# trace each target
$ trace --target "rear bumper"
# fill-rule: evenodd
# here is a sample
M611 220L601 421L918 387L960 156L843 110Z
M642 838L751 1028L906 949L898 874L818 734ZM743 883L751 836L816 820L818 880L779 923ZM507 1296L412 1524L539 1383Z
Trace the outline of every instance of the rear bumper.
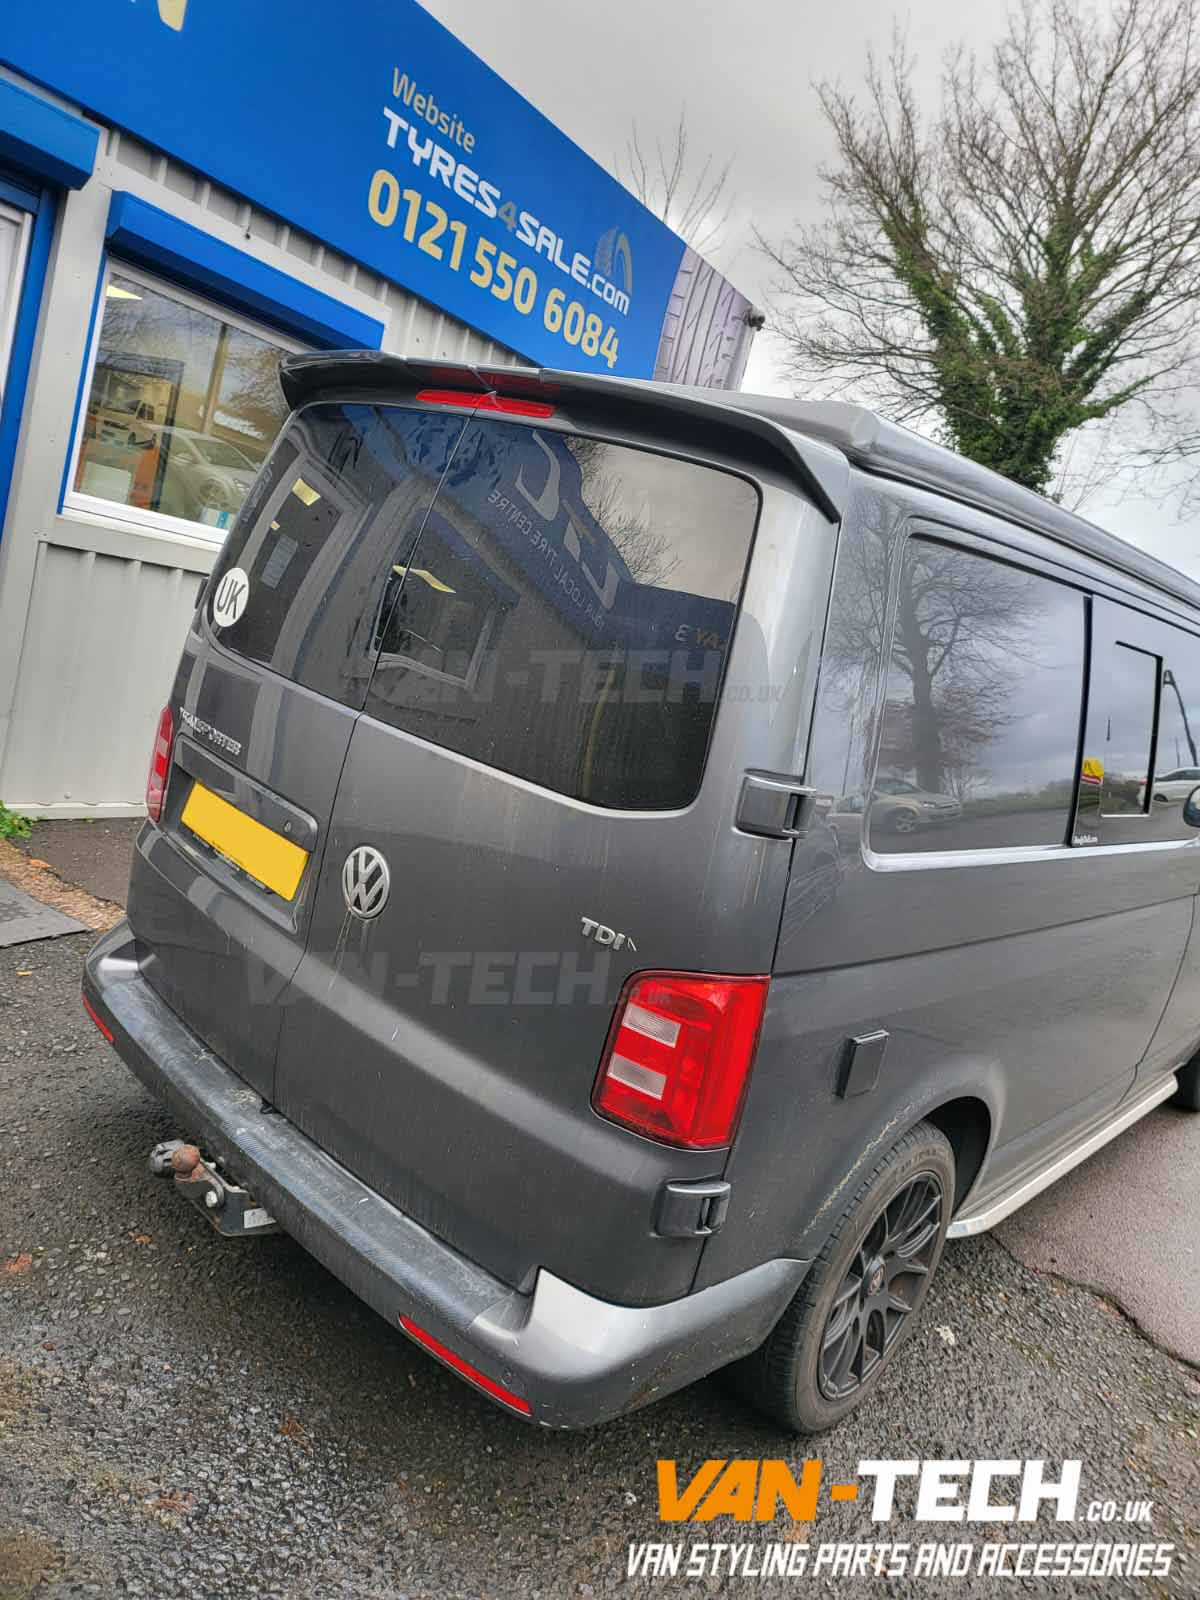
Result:
M514 1290L436 1238L337 1163L277 1112L264 1113L259 1095L203 1046L143 978L129 925L122 923L95 946L87 961L83 992L113 1036L114 1046L129 1068L180 1117L179 1132L226 1161L231 1171L309 1252L394 1326L407 1316L471 1366L528 1402L530 1419L545 1426L571 1428L602 1422L680 1388L755 1348L769 1332L806 1274L808 1262L778 1259L676 1301L653 1307L625 1307L596 1299L543 1269L527 1295Z

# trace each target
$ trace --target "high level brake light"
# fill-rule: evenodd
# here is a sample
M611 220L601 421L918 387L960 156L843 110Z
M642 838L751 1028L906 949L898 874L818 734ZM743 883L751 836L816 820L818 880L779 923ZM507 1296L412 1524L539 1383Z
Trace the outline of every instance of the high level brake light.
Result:
M172 711L168 705L160 714L146 787L146 806L149 819L156 824L160 821L162 811L171 756L174 730Z
M728 1144L732 1139L757 1045L769 984L767 976L724 976L662 972L636 975L626 983L615 1013L593 1096L593 1107L601 1114L657 1141L690 1148L713 1148Z
M457 406L480 411L504 413L535 418L548 418L554 415L554 406L548 403L489 393L483 393L445 389L424 389L417 392L416 399L423 403Z

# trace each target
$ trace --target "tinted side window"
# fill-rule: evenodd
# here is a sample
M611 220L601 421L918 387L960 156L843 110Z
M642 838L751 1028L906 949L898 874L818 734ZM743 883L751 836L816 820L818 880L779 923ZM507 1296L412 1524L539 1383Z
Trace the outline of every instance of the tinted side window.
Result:
M1114 647L1107 716L1100 803L1101 816L1120 816L1146 812L1149 800L1147 787L1152 751L1160 663L1156 656L1118 642Z
M1200 638L1134 607L1097 596L1092 603L1089 709L1074 843L1091 846L1195 839L1195 832L1183 819L1183 804L1190 790L1200 784L1192 775L1200 769Z
M395 591L366 708L369 714L454 751L575 798L608 807L664 809L688 805L700 782L758 510L758 492L750 483L721 470L615 444L512 423L473 422L451 465L412 561L395 566Z
M259 477L217 565L208 592L208 615L221 644L313 690L357 708L363 704L383 619L464 424L460 417L361 405L312 405L291 419L264 473ZM220 626L222 581L237 584L239 572L247 581L245 607L235 622Z
M1200 751L1196 742L1200 734L1200 683L1196 669L1200 662L1200 643L1189 636L1174 634L1169 658L1162 668L1155 767L1155 784L1159 781L1200 786ZM1178 802L1183 796L1153 794L1155 804Z
M868 815L870 845L879 852L936 851L1065 844L1073 804L1083 687L1085 636L1083 595L1064 585L987 557L916 538L904 553L886 693L878 729L877 776Z

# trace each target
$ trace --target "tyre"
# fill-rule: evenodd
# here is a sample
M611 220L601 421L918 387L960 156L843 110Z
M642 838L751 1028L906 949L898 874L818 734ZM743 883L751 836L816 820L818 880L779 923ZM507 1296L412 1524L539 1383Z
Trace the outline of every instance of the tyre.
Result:
M794 1432L815 1433L832 1426L872 1395L917 1319L943 1250L955 1187L955 1160L948 1139L930 1123L920 1122L890 1149L852 1197L799 1291L764 1344L731 1370L744 1395L778 1424Z
M1178 1108L1194 1112L1200 1111L1200 1054L1196 1054L1186 1065L1179 1069L1177 1076L1179 1088L1167 1103Z
M892 817L891 826L895 833L908 834L915 832L918 828L920 819L917 813L903 808L898 808Z

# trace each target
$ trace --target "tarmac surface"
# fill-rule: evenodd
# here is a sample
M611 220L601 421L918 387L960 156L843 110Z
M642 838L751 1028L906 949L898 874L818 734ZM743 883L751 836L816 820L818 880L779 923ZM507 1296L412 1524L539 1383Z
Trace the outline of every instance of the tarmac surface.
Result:
M1057 1273L1107 1294L1159 1344L1200 1368L1200 1116L1164 1107L1150 1114L1000 1226L997 1236L1014 1255L1028 1266Z
M1195 1274L1200 1120L1163 1110L989 1237L949 1245L921 1324L872 1404L820 1440L793 1440L747 1409L719 1376L590 1434L537 1431L492 1407L370 1311L286 1237L226 1242L145 1167L151 1145L182 1131L122 1066L79 1007L79 971L91 934L0 950L0 1600L91 1595L278 1597L283 1600L725 1591L724 1580L628 1580L629 1545L645 1540L766 1541L1142 1541L1174 1544L1172 1573L1152 1580L835 1579L736 1581L731 1591L919 1594L1200 1594L1200 1372L1167 1349L1194 1350L1195 1316L1171 1286ZM655 1460L674 1457L683 1482L708 1458L823 1458L830 1483L851 1480L861 1458L1082 1460L1082 1500L1153 1501L1150 1521L1139 1525L1039 1522L1009 1527L916 1523L909 1495L892 1523L872 1523L867 1507L825 1501L811 1527L747 1523L663 1524L658 1517ZM56 830L40 848L65 876Z
M34 820L29 839L12 841L28 856L46 861L63 880L86 890L98 898L124 905L128 882L132 849L142 821L131 819L107 819L103 820Z

